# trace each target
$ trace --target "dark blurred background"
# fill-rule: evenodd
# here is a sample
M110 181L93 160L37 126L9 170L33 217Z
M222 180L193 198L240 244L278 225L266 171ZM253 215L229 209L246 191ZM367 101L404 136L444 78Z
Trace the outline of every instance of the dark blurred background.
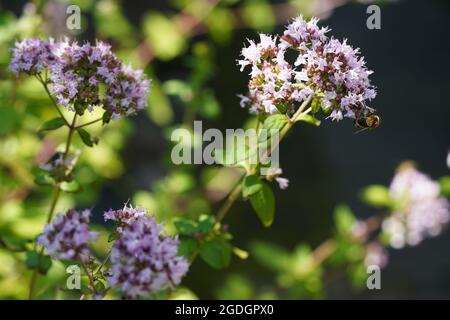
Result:
M339 123L324 120L319 128L304 125L295 129L281 146L280 157L284 175L290 179L290 186L286 191L275 190L277 198L277 214L273 226L268 230L261 226L248 203L238 202L226 220L233 230L235 245L246 249L254 239L267 240L290 249L302 241L317 246L332 233L332 210L338 203L347 203L361 219L369 216L375 212L361 203L358 197L359 189L370 184L389 184L396 167L402 160L413 159L421 170L436 178L449 172L445 161L450 145L450 105L448 99L450 87L450 59L449 55L450 1L437 1L403 0L381 4L381 30L367 30L366 25L366 4L350 3L337 7L330 16L320 22L332 29L331 33L338 38L348 38L350 44L360 48L370 69L375 70L371 80L378 88L378 95L373 104L381 118L381 126L376 130L356 134L351 121L345 120ZM356 292L340 277L331 279L327 285L331 299L354 298L450 298L450 232L446 231L440 236L423 242L419 246L398 251L390 249L389 265L382 271L382 290ZM127 174L116 180L108 182L102 193L99 208L114 207L128 199L128 195L147 187L167 172L162 160L168 151L161 128L152 123L146 116L134 117L136 128L122 153ZM237 94L246 92L247 74L239 72L236 62L245 39L258 37L254 30L238 29L229 45L215 47L215 61L219 61L211 84L222 107L222 116L215 120L209 120L204 127L239 128L247 117L247 111L240 108ZM213 270L200 261L189 273L186 284L202 298L215 298L214 290L224 282L225 273ZM128 1L123 3L127 19L138 26L145 11L152 10L169 10L167 2L154 1ZM181 58L166 62L152 61L153 70L160 80L185 78L185 64ZM248 275L255 283L265 283L272 275L263 271L251 258L245 261L234 259L229 270ZM24 1L7 1L4 6L21 12ZM92 39L88 29L81 37ZM280 25L275 31L280 34L283 29ZM301 12L292 12L290 16L294 17Z

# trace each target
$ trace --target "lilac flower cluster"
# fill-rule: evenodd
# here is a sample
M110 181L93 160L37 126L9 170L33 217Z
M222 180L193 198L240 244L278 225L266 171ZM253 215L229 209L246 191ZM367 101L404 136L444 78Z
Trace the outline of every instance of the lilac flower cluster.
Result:
M81 115L87 110L92 111L95 106L101 106L106 112L106 120L132 114L147 107L147 96L149 92L149 81L145 77L142 71L136 71L122 63L112 52L110 46L102 42L98 41L95 46L88 43L80 45L76 42L71 43L67 40L61 42L45 41L37 39L29 39L16 44L16 48L13 49L13 57L9 68L16 73L25 72L32 74L37 74L43 71L48 71L52 94L54 94L58 103Z
M243 59L238 61L242 71L248 64L252 66L249 85L249 94L241 97L241 107L249 106L251 112L273 113L293 110L296 104L306 100L310 96L320 99L321 106L326 112L331 112L330 118L337 121L344 117L355 118L372 113L373 109L368 107L366 101L373 99L376 95L375 87L370 84L369 75L373 72L366 68L364 58L358 56L359 50L347 45L346 40L342 42L334 38L328 38L326 34L329 29L317 27L318 19L306 21L300 16L287 26L282 37L279 39L260 34L260 43L249 41L250 45L242 50ZM293 64L286 61L287 49L292 49L297 55Z
M112 266L108 273L108 279L111 286L118 286L123 296L127 298L135 298L141 296L146 296L152 292L157 292L180 283L182 277L187 273L189 265L186 259L181 257L177 256L178 247L179 243L177 239L162 235L162 225L156 223L153 218L145 217L140 217L133 222L124 226L123 231L119 239L114 243L111 254L111 260Z
M411 166L407 166L400 169L394 178L390 186L390 194L392 199L395 203L395 209L391 216L384 220L382 226L383 231L389 236L391 246L395 248L401 248L407 245L418 245L424 238L437 236L448 223L450 220L450 205L447 199L440 196L440 186L438 182L434 181L427 176Z
M51 223L45 225L43 234L38 239L38 243L45 247L49 255L55 259L80 260L83 262L89 262L89 256L90 252L88 248L88 242L91 240L95 240L97 234L89 231L88 226L91 212L87 209L80 212L73 209L64 214L62 213L57 214Z
M104 213L104 217L105 221L111 220L115 222L117 226L116 231L120 233L123 231L123 227L132 223L138 219L144 216L148 212L144 209L139 207L133 208L130 204L130 206L124 205L123 209L115 210L110 209L110 210Z
M22 72L32 75L38 74L47 69L55 61L55 57L52 51L54 45L53 41L45 41L35 38L29 38L15 43L15 47L11 50L13 54L10 64L10 70L17 75Z

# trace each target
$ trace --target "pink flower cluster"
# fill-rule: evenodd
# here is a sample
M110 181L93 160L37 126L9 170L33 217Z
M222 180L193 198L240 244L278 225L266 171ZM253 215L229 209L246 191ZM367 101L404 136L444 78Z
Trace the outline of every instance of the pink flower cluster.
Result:
M317 27L318 19L306 21L300 16L287 26L281 39L261 34L259 43L249 40L250 45L242 50L243 59L238 61L242 71L247 66L251 66L248 96L241 96L241 106L248 106L251 112L273 113L280 112L295 111L295 106L311 96L319 98L323 110L330 113L330 118L337 121L345 117L354 118L366 115L375 111L367 106L367 102L376 97L375 87L370 84L369 75L373 72L366 68L364 58L358 56L359 50L347 45L346 40L342 42L332 37L327 36L328 28ZM288 50L295 52L295 61L291 63L287 62Z
M38 239L38 243L45 247L49 255L55 259L89 262L89 258L90 252L88 248L88 242L96 239L97 234L93 232L90 232L88 226L91 212L87 209L80 212L73 209L64 214L62 213L57 214L56 216L50 224L45 225L43 234Z
M116 223L116 231L120 233L123 231L123 227L132 223L138 219L144 216L148 212L143 208L138 207L134 208L130 205L130 206L125 205L122 209L114 210L110 209L110 210L104 213L104 217L105 221L111 220Z
M24 72L32 75L36 75L42 72L48 72L48 81L51 86L51 91L55 96L58 103L81 115L87 110L92 111L95 106L101 106L106 112L105 121L122 116L132 114L147 107L147 96L149 92L149 82L141 70L136 71L122 63L112 52L110 46L102 42L98 41L95 46L88 43L80 45L76 42L71 42L67 40L60 42L46 41L38 39L26 39L17 43L12 50L13 56L10 65L10 69L17 74Z
M383 231L389 236L391 246L395 248L401 248L407 245L416 245L426 238L437 236L450 221L450 205L447 199L440 196L440 187L439 183L433 180L413 167L401 168L394 178L390 186L390 194L392 199L395 203L395 210L382 224Z
M114 243L111 254L111 260L112 266L108 272L109 276L108 279L111 286L118 286L123 296L127 298L135 298L139 296L146 296L152 292L157 292L180 283L182 278L188 271L189 265L186 259L177 255L179 242L176 238L167 237L162 234L162 225L156 223L155 219L148 217L139 217L131 223L125 225L119 239Z

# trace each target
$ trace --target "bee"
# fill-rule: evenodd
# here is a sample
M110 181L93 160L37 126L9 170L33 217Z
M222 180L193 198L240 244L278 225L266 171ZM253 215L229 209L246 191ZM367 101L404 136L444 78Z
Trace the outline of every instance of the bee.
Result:
M358 133L368 129L374 129L378 127L379 127L381 119L378 115L372 114L367 114L369 115L357 117L354 121L355 128L360 129L355 133Z

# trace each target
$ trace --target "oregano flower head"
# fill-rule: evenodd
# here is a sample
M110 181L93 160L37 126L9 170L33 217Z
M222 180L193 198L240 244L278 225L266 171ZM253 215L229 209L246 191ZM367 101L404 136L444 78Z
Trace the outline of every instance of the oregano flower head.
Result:
M369 75L373 72L367 69L363 56L359 58L359 50L348 45L346 40L342 41L326 36L330 29L317 27L318 19L305 20L300 16L287 26L281 38L260 35L259 43L249 40L250 45L242 50L243 59L238 61L242 71L246 66L251 66L248 96L241 96L241 106L248 106L251 112L271 113L295 111L296 105L311 97L316 99L316 105L322 108L332 120L340 121L344 117L355 118L364 116L375 111L366 104L376 96L375 87L369 82ZM287 62L287 57L293 51L295 58L293 63Z
M15 47L11 49L12 53L12 57L9 68L17 77L21 72L31 75L35 75L40 73L49 67L56 60L53 51L54 47L54 43L52 40L46 41L36 38L29 38L15 43Z
M395 210L387 219L383 221L382 229L389 237L391 246L395 248L401 248L407 245L418 245L424 238L438 236L450 220L450 205L447 199L440 196L440 184L411 166L403 166L394 177L390 186L390 195L395 203Z
M146 215L147 214L147 210L143 208L137 207L134 208L130 205L125 204L122 209L114 210L110 209L110 210L104 213L104 217L105 221L111 220L116 223L116 229L119 233L123 231L123 227L132 223L138 219Z
M55 259L89 262L89 258L90 252L88 246L88 242L96 239L97 233L89 231L88 225L89 223L91 211L86 209L81 212L71 208L66 214L58 213L51 223L45 225L43 234L38 239L38 243L42 245L47 251L50 256Z
M177 238L173 238L162 234L162 225L157 223L152 217L140 217L133 222L125 225L119 239L114 243L111 253L111 260L112 266L108 273L108 279L111 286L117 286L125 298L135 298L139 296L145 296L179 284L183 276L187 273L189 265L186 259L177 255L179 242Z
M87 110L91 111L96 107L102 107L105 111L104 121L108 121L112 118L130 115L147 107L147 98L150 83L141 70L134 70L129 66L127 66L113 54L109 45L98 40L95 45L88 43L80 45L76 42L71 42L67 39L61 42L47 41L36 39L27 39L20 42L12 49L13 55L10 68L17 76L21 71L36 76L42 72L46 72L45 78L50 87L51 93L55 96L58 103L81 115Z

